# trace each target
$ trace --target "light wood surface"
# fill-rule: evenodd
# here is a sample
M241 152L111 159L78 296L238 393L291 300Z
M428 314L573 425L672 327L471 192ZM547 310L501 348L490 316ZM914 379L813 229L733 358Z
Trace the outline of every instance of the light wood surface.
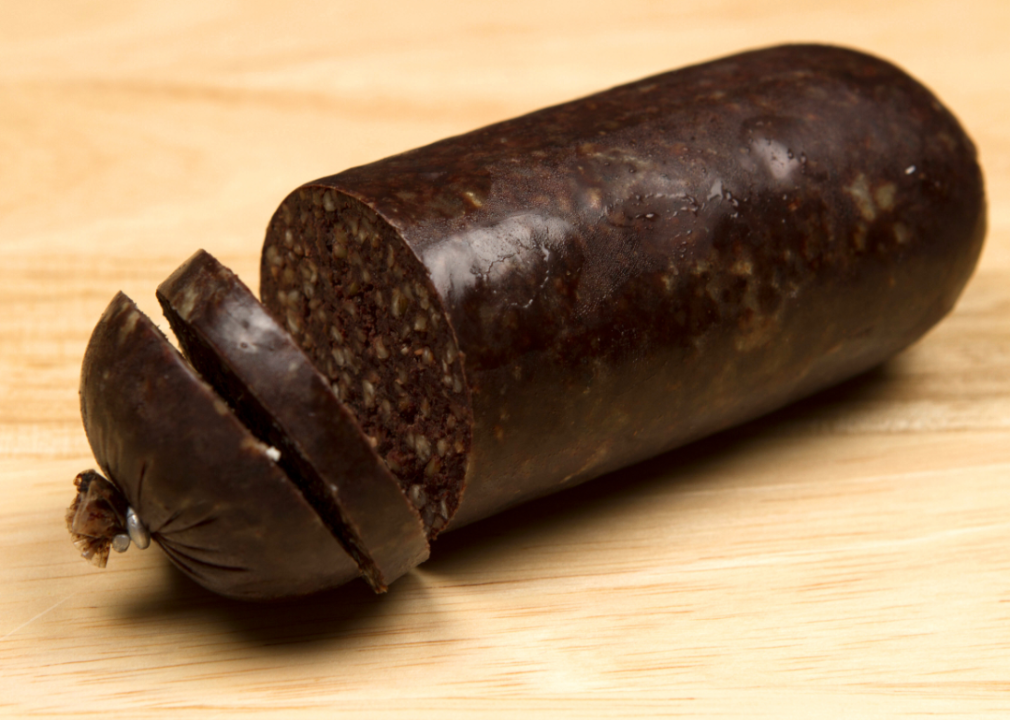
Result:
M563 715L577 717L1007 717L1010 712L1010 121L1010 3L1000 0L623 2L299 2L4 0L0 9L0 649L0 713L27 716L332 716L335 710L370 717ZM180 577L157 549L112 557L108 570L98 571L78 558L63 525L75 473L93 465L77 412L78 367L89 333L110 297L121 288L164 325L152 292L159 282L198 247L206 247L255 285L262 231L281 197L302 181L650 73L789 39L852 44L896 61L932 87L959 116L980 148L990 199L990 230L981 265L954 314L912 349L864 378L733 432L445 537L427 563L377 598L360 583L299 603L257 607L218 599Z

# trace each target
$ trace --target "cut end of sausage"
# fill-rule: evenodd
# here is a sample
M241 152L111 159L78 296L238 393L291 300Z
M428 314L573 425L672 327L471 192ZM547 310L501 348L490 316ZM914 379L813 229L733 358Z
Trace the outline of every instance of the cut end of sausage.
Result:
M129 533L125 501L176 566L196 581L221 595L250 600L264 600L308 594L342 584L356 577L359 570L271 456L269 447L255 438L237 419L224 401L193 370L129 298L120 293L112 301L94 330L85 354L81 382L82 416L88 440L105 475L117 490L106 495L110 510L79 521L70 519L72 533L96 538L94 556L107 555L104 538L121 527ZM104 506L89 498L91 489L105 487L86 472L72 514Z
M394 228L360 201L325 187L308 185L291 194L275 214L267 231L261 271L261 296L267 309L282 324L330 382L338 398L350 408L380 456L418 510L432 539L445 528L460 504L471 441L473 416L463 357L448 316L424 266Z
M157 296L187 356L199 372L230 403L241 421L258 437L276 449L278 461L347 552L355 559L369 583L378 592L428 557L427 538L418 515L357 424L356 420L335 396L329 384L247 288L230 270L204 251L199 251L158 288Z

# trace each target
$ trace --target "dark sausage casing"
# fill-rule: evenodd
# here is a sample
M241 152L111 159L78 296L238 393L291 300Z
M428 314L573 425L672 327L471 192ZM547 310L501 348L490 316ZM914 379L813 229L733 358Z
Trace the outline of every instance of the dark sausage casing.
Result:
M286 198L269 225L261 267L261 298L330 380L436 534L521 502L621 467L756 416L872 367L913 342L950 310L976 264L985 231L985 193L974 147L953 116L920 84L889 63L853 51L821 46L787 46L744 54L657 76L479 130L306 184Z

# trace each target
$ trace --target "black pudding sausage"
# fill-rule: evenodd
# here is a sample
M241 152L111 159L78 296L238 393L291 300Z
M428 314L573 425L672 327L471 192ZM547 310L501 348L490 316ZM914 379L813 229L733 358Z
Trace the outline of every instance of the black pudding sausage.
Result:
M419 499L430 536L659 453L762 414L868 369L914 342L950 310L974 268L985 235L985 199L975 148L952 114L923 86L893 65L865 54L836 47L793 45L751 52L655 76L307 183L286 197L269 224L261 264L261 299L330 380L409 495Z
M916 341L951 309L974 269L986 231L985 194L975 148L952 114L922 85L888 62L836 46L794 45L749 52L631 83L308 183L288 195L271 219L262 251L260 294L273 325L237 279L200 254L161 286L161 300L203 382L125 296L117 296L91 338L82 373L82 412L89 440L110 484L85 472L68 522L83 553L101 562L138 516L179 566L213 590L248 599L303 595L364 574L377 590L427 556L426 539L530 499L573 485L755 417L869 369ZM261 366L242 351L254 323L273 352Z

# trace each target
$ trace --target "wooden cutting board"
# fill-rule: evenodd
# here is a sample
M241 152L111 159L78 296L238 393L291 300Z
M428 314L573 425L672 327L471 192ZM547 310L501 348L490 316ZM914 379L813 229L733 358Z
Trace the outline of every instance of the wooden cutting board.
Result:
M1010 709L1010 125L1010 5L1002 0L636 2L279 2L52 1L5 4L0 23L0 633L0 714L28 716L332 716L335 710L368 717L543 716L897 717L909 715L1006 716ZM651 73L757 46L802 39L853 45L896 61L931 86L958 115L980 147L990 198L990 232L980 268L953 315L909 351L863 378L742 428L443 538L430 561L378 598L360 583L302 602L263 607L215 598L176 574L158 549L115 556L102 572L79 559L63 527L75 473L94 465L78 419L78 367L89 332L112 295L122 289L159 320L153 288L198 247L207 248L254 285L266 220L284 195L305 180Z

